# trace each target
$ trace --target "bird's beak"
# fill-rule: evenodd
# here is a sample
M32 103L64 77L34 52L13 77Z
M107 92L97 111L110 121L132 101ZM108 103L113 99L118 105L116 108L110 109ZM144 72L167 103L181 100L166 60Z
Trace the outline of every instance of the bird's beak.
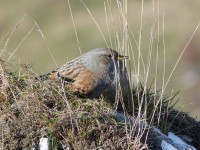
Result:
M118 61L128 59L128 56L125 56L119 55L117 58Z

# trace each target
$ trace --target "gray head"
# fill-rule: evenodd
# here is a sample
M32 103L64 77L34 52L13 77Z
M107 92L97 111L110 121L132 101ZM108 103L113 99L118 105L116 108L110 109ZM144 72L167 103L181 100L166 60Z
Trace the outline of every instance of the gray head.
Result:
M112 49L106 48L98 48L93 50L92 50L84 54L85 59L87 59L88 65L88 66L91 71L98 72L98 70L99 70L103 71L109 69L110 71L110 68L114 68L114 65L120 63L122 63L122 60L129 58L126 56L120 55L119 53Z

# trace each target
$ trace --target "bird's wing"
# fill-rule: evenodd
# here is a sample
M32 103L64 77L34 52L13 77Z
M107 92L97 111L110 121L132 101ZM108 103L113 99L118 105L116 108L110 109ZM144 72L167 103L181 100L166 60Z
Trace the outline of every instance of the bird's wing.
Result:
M81 57L79 57L75 59L66 63L62 66L46 74L42 75L41 74L38 78L41 80L46 80L50 79L51 80L55 80L62 79L63 81L70 82L74 82L76 77L77 77L79 73L83 70L82 60Z

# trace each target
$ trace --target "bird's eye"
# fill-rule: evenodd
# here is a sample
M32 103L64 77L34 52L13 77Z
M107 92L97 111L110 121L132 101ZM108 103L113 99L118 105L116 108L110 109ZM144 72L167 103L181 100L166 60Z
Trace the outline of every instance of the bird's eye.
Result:
M110 55L109 53L108 58L110 58L111 60L112 56L111 53Z

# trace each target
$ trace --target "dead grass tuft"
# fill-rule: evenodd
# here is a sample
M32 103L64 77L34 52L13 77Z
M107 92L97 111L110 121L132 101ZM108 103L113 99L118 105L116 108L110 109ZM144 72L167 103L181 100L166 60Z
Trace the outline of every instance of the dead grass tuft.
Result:
M20 73L11 73L5 63L1 63L0 78L0 86L1 90L0 95L0 120L2 145L3 149L12 149L29 148L37 147L41 137L48 137L53 149L59 148L62 149L69 147L73 149L94 149L98 148L109 149L147 149L147 146L144 141L148 132L142 132L139 134L133 125L117 122L112 114L112 105L108 103L103 99L93 100L85 98L81 98L68 91L68 86L63 86L60 82L48 83L48 81L44 82L35 79L36 74L29 68L25 66L21 66ZM139 88L135 87L133 91L133 98L135 99L134 110L127 110L131 116L134 112L134 116L143 116L149 124L160 127L164 132L172 131L176 133L186 135L192 138L193 145L199 148L200 123L191 118L185 113L175 111L172 107L168 107L170 101L175 98L165 98L161 111L156 111L156 113L152 115L152 108L154 108L156 99L160 99L150 90L144 90L141 84ZM140 105L137 100L143 99L145 97L147 104L143 105L139 114L137 109ZM148 141L147 139L147 144L152 144ZM158 120L158 116L160 116L160 120ZM151 149L153 145L149 145Z
M1 72L1 87L3 87L1 91L0 106L1 115L0 119L3 147L5 149L9 149L30 148L38 146L39 138L43 137L47 137L50 139L52 148L59 147L64 149L67 147L78 149L94 149L98 147L108 149L141 148L144 144L138 145L136 148L134 143L135 139L133 136L129 141L133 142L129 143L126 137L126 125L116 122L114 117L111 114L111 105L107 103L102 99L97 100L93 100L85 98L81 98L68 91L68 86L64 87L60 82L54 83L42 82L35 79L35 74L29 69L23 67L20 76L16 74L4 70L5 65L1 64L2 71Z

